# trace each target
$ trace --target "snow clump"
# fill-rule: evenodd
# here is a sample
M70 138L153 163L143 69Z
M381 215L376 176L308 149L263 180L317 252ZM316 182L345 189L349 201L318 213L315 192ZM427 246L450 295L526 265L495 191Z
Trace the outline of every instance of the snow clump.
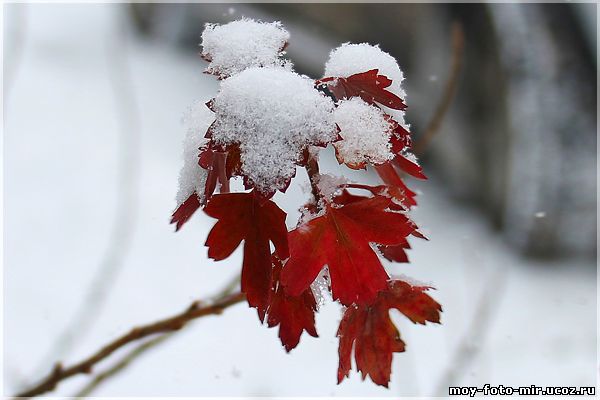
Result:
M385 163L393 158L390 141L392 130L390 123L386 120L383 111L376 107L370 105L359 98L353 98L341 101L334 112L335 121L341 130L339 135L344 139L334 143L339 161L352 166L360 167L367 163L377 165Z
M202 56L210 62L207 72L223 78L231 76L251 67L282 66L286 62L281 59L284 48L290 37L289 32L283 28L280 22L267 23L245 18L222 25L216 24L207 24L202 34Z
M217 144L224 145L239 144L240 148L242 173L256 189L266 193L276 190L284 190L295 173L295 164L301 160L304 149L310 145L324 145L338 138L333 116L334 103L314 88L312 80L282 68L268 67L270 68L250 68L223 81L220 90L213 103L213 108L216 114L216 121L211 128L213 141Z

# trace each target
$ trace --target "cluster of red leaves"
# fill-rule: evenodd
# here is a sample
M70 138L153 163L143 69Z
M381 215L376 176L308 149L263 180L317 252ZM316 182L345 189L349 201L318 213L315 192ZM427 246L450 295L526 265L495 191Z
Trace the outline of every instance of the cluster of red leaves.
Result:
M377 186L344 184L333 198L317 198L305 208L313 214L289 233L285 224L286 214L270 199L274 193L260 193L245 181L249 193L229 193L229 179L240 174L239 147L217 148L210 143L210 127L207 133L208 144L199 149L199 165L209 171L203 196L192 195L175 210L171 221L179 229L199 207L217 220L206 241L209 257L218 261L229 257L243 241L243 260L241 278L241 291L246 294L249 306L256 308L261 322L266 321L269 327L279 326L279 337L287 352L297 346L303 331L317 338L315 319L317 308L311 285L326 266L329 274L332 297L346 307L337 335L339 339L339 357L338 384L350 373L353 348L357 370L377 384L387 386L390 379L392 355L405 350L405 345L389 316L389 309L396 308L414 323L439 322L441 306L424 292L430 287L413 286L401 280L392 280L381 263L380 254L390 261L407 262L408 236L425 238L406 214L416 204L415 195L403 182L401 174L406 173L420 179L427 179L411 155L411 134L386 113L392 134L390 140L394 158L390 161L374 167L384 184ZM334 77L318 80L315 85L337 100L358 96L369 104L403 110L406 106L401 98L387 90L392 81L375 69L345 78ZM305 157L297 163L305 167L310 154L305 150ZM350 190L367 191L367 196L352 194ZM220 194L215 194L218 184Z

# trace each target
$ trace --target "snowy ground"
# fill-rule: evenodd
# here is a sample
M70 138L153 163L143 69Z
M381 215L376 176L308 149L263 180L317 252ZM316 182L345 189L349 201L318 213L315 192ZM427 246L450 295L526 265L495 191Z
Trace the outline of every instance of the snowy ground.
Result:
M23 380L29 380L63 326L71 320L88 288L112 235L128 235L112 227L122 187L129 188L130 213L121 217L121 223L133 227L131 244L124 243L122 270L91 330L65 359L73 362L130 327L183 309L193 299L210 295L239 270L241 252L220 264L207 260L203 243L213 221L199 214L177 235L167 221L174 205L183 134L179 119L188 105L215 92L216 82L201 72L204 67L194 48L182 53L159 43L142 42L120 28L118 5L35 5L9 9L24 18L7 24L6 35L4 105L4 366L5 394L12 394ZM443 326L416 326L395 314L408 352L394 356L393 375L389 390L361 381L356 372L340 386L336 386L338 308L326 303L316 320L320 338L303 337L299 347L288 356L279 344L275 330L259 325L255 312L240 304L221 316L202 319L143 357L96 391L95 396L198 396L227 395L384 396L445 394L447 385L596 385L596 271L589 261L533 262L514 256L474 211L458 208L438 189L435 178L417 187L423 192L415 218L432 240L414 242L410 265L391 265L389 271L432 283L439 289L432 294L444 307ZM289 213L288 224L293 225L297 207L305 195L299 188L291 188L288 196L277 198ZM119 185L120 153L133 145L138 149L125 158L129 181ZM87 379L80 376L60 386L56 393L66 396L77 391ZM459 344L466 349L456 357ZM328 169L338 168L330 159ZM472 354L472 364L463 362Z

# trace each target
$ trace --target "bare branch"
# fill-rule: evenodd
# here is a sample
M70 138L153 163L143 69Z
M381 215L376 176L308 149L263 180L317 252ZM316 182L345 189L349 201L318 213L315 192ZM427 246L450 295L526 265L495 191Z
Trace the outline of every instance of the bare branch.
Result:
M81 398L88 396L99 386L107 380L120 372L130 365L135 359L145 353L149 350L161 344L173 336L176 332L169 332L140 344L118 362L107 370L100 373L93 377L74 397ZM217 294L212 297L212 302L215 303L224 299L235 291L239 286L241 275L238 274L231 279Z
M76 398L83 398L88 396L99 386L108 379L120 372L139 356L144 353L162 343L174 335L175 332L169 332L149 340L139 345L114 365L105 371L98 374L73 396Z
M57 363L51 373L37 385L18 394L17 397L33 397L51 391L62 381L74 375L91 373L93 367L98 363L108 357L117 350L130 343L152 335L160 333L177 331L186 325L190 321L204 316L220 314L227 308L241 302L246 298L244 294L239 292L231 294L218 301L206 306L201 306L199 302L194 302L183 312L171 317L148 324L133 328L126 334L110 342L87 358L69 367L63 367L61 363Z
M464 33L461 23L455 22L452 27L452 59L450 73L447 79L444 91L442 96L432 117L423 134L414 145L414 153L417 155L422 155L429 145L430 142L439 130L444 117L448 110L451 104L457 88L463 61L464 45Z

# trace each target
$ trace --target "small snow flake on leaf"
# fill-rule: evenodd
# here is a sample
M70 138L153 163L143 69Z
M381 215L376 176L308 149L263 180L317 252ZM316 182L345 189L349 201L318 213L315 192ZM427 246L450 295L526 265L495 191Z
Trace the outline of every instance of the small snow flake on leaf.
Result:
M415 199L416 193L410 190L405 184L392 164L389 162L374 167L377 173L385 184L396 188L403 193L404 197L403 204L406 204L408 208L416 205L417 204Z
M420 179L427 179L423 172L421 167L418 163L416 156L412 152L412 140L410 134L407 129L396 121L390 116L386 116L393 132L390 139L391 148L394 155L393 163L404 172Z
M369 303L374 299L379 291L385 289L388 277L377 255L371 247L370 243L389 245L397 245L416 228L403 213L390 212L386 210L392 203L392 199L384 196L364 197L355 195L353 201L337 207L327 203L324 215L313 219L299 226L289 234L290 258L285 265L282 275L282 283L290 295L297 296L309 287L323 267L327 265L329 269L333 297L345 305L356 303Z
M204 210L208 215L219 220L210 232L205 244L208 248L208 256L217 261L222 260L230 256L243 240L244 246L241 285L242 292L246 293L248 302L250 306L257 308L260 320L263 320L268 306L272 283L272 266L270 246L271 241L279 258L286 259L289 254L285 221L286 214L272 201L263 199L252 192L248 193L231 193L215 195L211 198Z
M440 318L441 306L424 292L428 287L413 286L401 280L389 281L387 290L380 292L375 302L370 305L361 305L354 307L348 307L345 311L337 333L339 340L339 353L338 384L350 374L353 344L357 371L361 372L364 380L368 375L374 383L387 387L390 380L392 356L394 352L405 352L405 344L401 339L400 334L390 318L389 313L390 308L396 308L414 323L424 324L428 321L439 324Z
M273 284L272 291L268 313L267 322L269 327L279 326L279 337L287 352L290 351L298 345L302 332L305 331L313 337L318 337L315 326L315 319L314 315L317 310L317 305L311 289L307 289L298 296L289 296L285 292L280 284L280 276L282 268L282 263L277 256L273 256Z
M390 128L393 133L390 139L393 154L398 154L405 149L412 148L412 139L409 132L407 128L397 122L391 115L385 114L385 117L390 126Z

